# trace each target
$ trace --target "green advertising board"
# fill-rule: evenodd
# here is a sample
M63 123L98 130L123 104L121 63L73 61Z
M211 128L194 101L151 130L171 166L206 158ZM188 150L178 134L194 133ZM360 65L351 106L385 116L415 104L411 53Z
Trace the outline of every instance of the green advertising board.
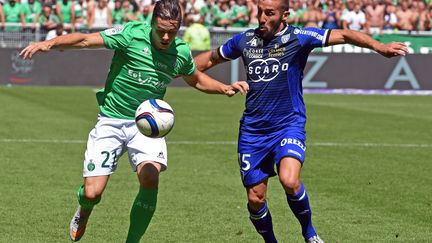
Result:
M384 43L398 42L402 42L408 45L409 53L414 54L414 53L419 54L432 54L432 35L420 35L398 34L384 34L380 36L374 36L375 39ZM349 44L342 45L337 45L314 50L317 52L334 53L372 53L372 51L366 48L357 47Z
M377 40L378 40L384 43L399 42L403 42L407 44L410 49L410 53L428 54L432 54L432 36L422 35L413 35L393 34L385 34L381 36L378 36Z

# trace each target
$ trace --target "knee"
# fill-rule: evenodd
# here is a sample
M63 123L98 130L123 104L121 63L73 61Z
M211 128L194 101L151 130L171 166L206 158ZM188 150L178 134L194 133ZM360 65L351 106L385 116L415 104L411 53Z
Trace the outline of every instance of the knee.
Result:
M138 175L139 177L140 186L146 188L156 188L158 187L159 177L159 169L157 168L153 165L149 163L150 164L145 164L140 170Z
M253 191L248 194L248 203L250 208L256 211L260 210L264 205L266 200L266 197L265 192L261 192Z
M280 182L282 185L285 191L289 194L293 194L297 192L300 189L301 183L299 178L287 176L283 177L281 177L283 176L279 177Z
M97 187L93 186L86 185L84 188L84 195L86 199L91 201L95 200L99 200L97 199L101 198L102 192L104 190L99 190Z
M140 179L140 186L146 188L157 188L158 186L159 176L157 175L149 174L147 175L143 175Z

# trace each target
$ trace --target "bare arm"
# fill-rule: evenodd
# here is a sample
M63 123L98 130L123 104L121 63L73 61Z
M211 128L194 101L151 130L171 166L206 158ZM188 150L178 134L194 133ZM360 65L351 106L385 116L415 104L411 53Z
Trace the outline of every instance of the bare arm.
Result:
M36 15L35 13L35 17L34 20L32 24L32 27L33 29L37 27L35 26L37 26L40 15L37 13Z
M88 11L88 17L87 21L88 27L90 30L93 28L94 16L94 8L92 7L90 8L89 6Z
M61 11L61 7L59 2L57 2L56 5L56 13L58 17L60 22L63 24L64 24Z
M2 6L0 3L0 30L2 30L5 24L5 17Z
M46 52L53 48L59 47L62 48L72 48L76 49L87 48L97 48L104 47L104 42L100 33L96 32L97 33L85 34L81 33L77 33L69 34L57 37L48 41L38 42L31 44L22 50L20 54L24 59L30 59L35 53L39 51Z
M247 82L241 81L235 82L230 85L226 85L210 77L203 72L208 69L220 63L228 61L220 56L216 48L210 51L204 52L194 57L194 61L197 68L197 70L193 75L189 76L184 76L184 80L191 86L201 91L208 93L217 93L224 94L228 96L233 96L236 92L240 92L245 95L249 90L249 86Z
M112 26L112 19L111 12L110 8L107 7L106 9L108 18L107 20L107 24L110 29Z
M20 15L20 19L22 26L23 29L25 29L26 25L26 21L25 16L23 11Z
M197 70L195 73L190 76L182 76L188 85L208 94L224 94L228 96L233 96L236 92L240 91L242 94L246 94L249 88L247 83L242 81L233 83L234 84L228 85L224 84L210 77L201 71Z
M342 20L342 29L349 29L348 26L348 24L346 20Z
M210 51L204 52L196 56L194 59L196 66L199 71L203 72L220 63L222 63L228 61L228 60L223 59L219 54L217 50L218 49L215 49Z
M369 36L363 33L357 31L349 30L332 30L329 37L328 44L329 45L346 44L350 44L374 50L385 57L404 56L409 52L405 44L400 42L394 42L387 44L385 44L375 40Z
M71 4L70 8L71 16L71 28L74 32L75 28L75 24L76 20L74 19L76 19L75 12L75 4L73 4L75 3Z

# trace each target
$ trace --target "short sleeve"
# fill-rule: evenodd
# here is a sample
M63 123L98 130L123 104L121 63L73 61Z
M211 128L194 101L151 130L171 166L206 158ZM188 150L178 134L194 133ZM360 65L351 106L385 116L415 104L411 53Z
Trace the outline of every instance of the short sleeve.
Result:
M219 47L218 52L220 56L224 59L229 60L233 60L241 56L242 55L242 51L239 46L239 43L242 38L243 34L244 33L240 33L235 35L224 44L223 45Z
M311 28L306 28L304 29L298 29L294 30L294 33L297 32L297 35L300 42L301 46L308 48L312 48L311 49L319 47L324 47L328 45L328 40L330 32L331 31L327 29Z
M186 76L191 76L196 70L196 68L192 54L189 48L186 48L189 50L184 50L186 53L184 55L180 55L185 58L184 59L181 67L179 71L179 74Z
M133 30L135 26L134 22L130 22L128 23L120 26L116 26L112 28L104 30L105 31L100 32L104 42L105 46L109 49L121 49L127 47L132 40L133 38Z

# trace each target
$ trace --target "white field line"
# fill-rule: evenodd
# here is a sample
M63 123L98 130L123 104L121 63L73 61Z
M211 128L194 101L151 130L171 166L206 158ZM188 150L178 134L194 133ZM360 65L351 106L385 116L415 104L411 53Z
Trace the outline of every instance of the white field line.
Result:
M389 147L412 148L432 148L432 144L425 144L405 143L399 144L401 143L349 143L327 142L313 142L307 144L307 146L330 147ZM56 139L12 139L0 138L0 143L46 143L69 144L84 144L87 142L84 140L78 140ZM235 141L167 141L168 144L187 145L235 145L238 143Z

